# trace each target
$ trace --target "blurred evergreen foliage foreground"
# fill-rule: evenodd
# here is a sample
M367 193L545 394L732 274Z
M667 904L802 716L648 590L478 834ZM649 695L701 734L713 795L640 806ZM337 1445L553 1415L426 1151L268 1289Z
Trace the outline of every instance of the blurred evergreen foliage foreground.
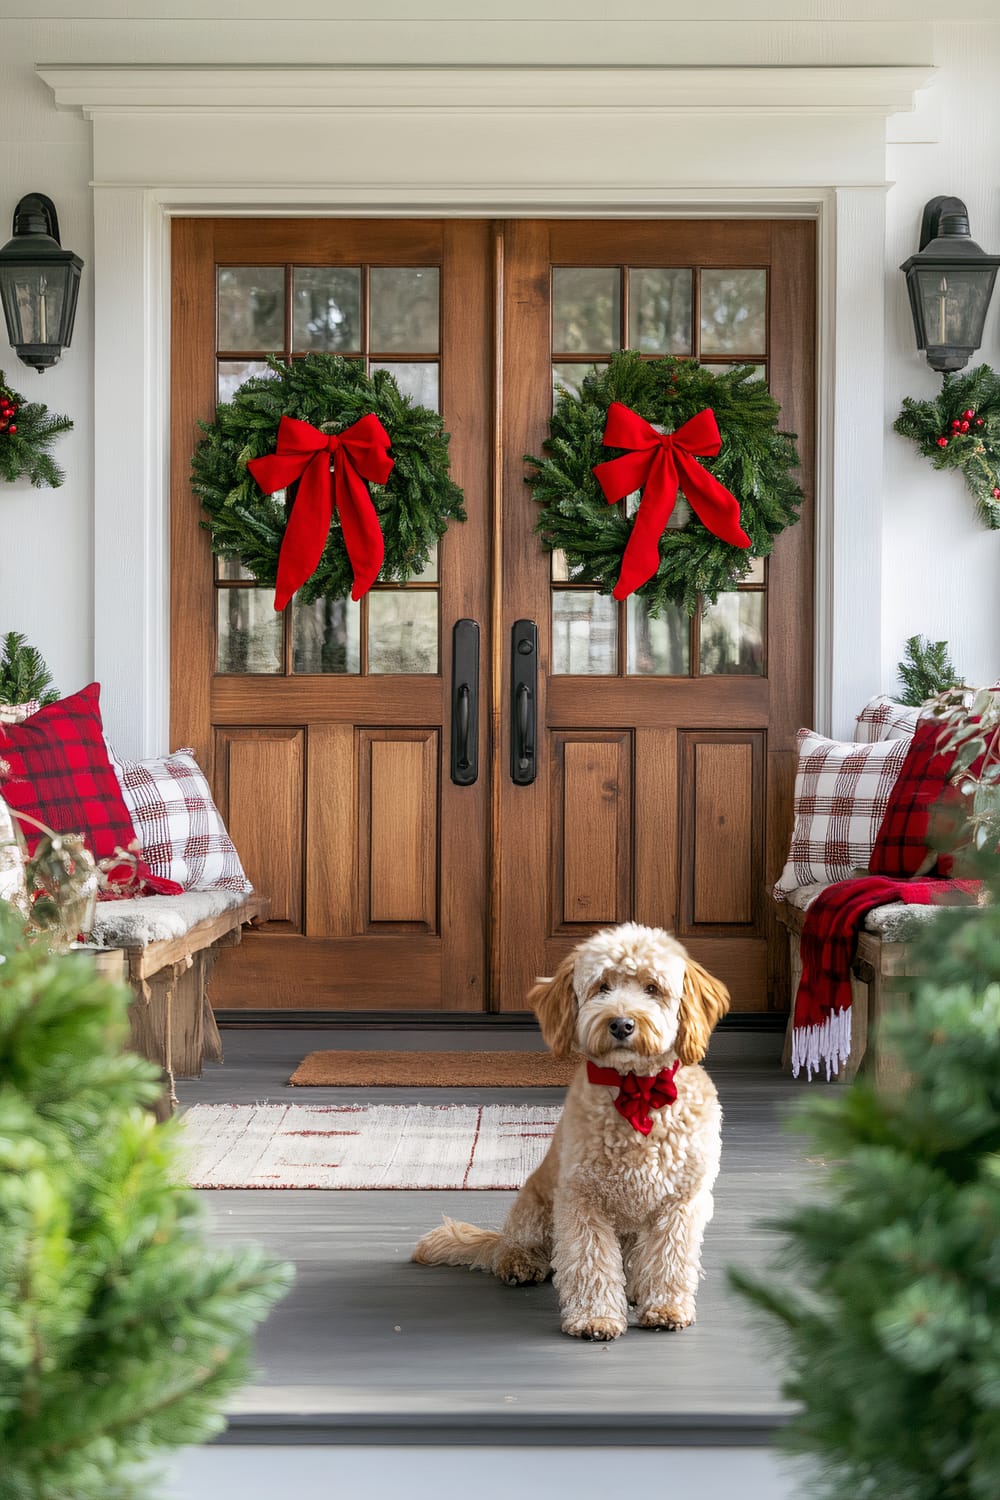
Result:
M818 1461L815 1493L849 1500L997 1500L1000 1492L1000 1011L1000 865L996 853L996 778L977 791L979 822L965 861L975 860L991 903L984 909L943 909L921 944L922 973L909 1006L885 1023L909 1079L900 1088L878 1094L864 1078L814 1097L796 1121L826 1166L814 1198L771 1225L782 1235L783 1256L769 1276L730 1273L779 1336L786 1375L784 1390L800 1409L786 1432L786 1446ZM992 816L984 817L983 792L993 798ZM995 731L996 710L983 717Z
M175 1125L157 1125L145 1107L161 1090L158 1069L120 1049L128 1033L126 990L97 978L82 955L51 955L42 943L29 944L0 901L0 1500L123 1500L151 1493L149 1461L165 1449L204 1440L225 1425L219 1407L246 1380L254 1327L287 1286L290 1272L252 1248L208 1249L196 1195L182 1184Z

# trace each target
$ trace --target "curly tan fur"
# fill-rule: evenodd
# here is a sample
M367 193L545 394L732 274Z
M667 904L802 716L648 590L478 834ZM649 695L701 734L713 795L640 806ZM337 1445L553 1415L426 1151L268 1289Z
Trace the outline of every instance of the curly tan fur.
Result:
M412 1256L419 1263L458 1265L487 1270L512 1285L542 1280L553 1272L566 1334L597 1340L614 1339L626 1330L630 1303L640 1326L674 1331L694 1322L702 1237L713 1208L712 1192L721 1154L721 1113L715 1088L700 1066L712 1029L728 1008L729 993L666 932L631 923L590 936L529 995L547 1044L560 1057L578 1049L584 1058L625 1073L651 1074L678 1061L676 1102L654 1112L650 1135L639 1134L614 1108L617 1088L589 1084L583 1064L576 1073L548 1153L522 1189L499 1233L448 1220L421 1239ZM623 1041L610 1028L624 1019L633 1022L632 1033Z

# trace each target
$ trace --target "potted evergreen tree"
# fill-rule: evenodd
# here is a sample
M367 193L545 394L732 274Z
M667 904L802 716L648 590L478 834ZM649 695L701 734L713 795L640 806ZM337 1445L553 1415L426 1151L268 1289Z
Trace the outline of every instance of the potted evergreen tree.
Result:
M0 901L0 1495L5 1500L123 1500L151 1493L150 1461L170 1448L202 1441L224 1426L221 1404L246 1379L254 1327L288 1284L290 1272L255 1249L209 1250L195 1194L183 1185L176 1125L157 1125L147 1109L161 1089L157 1069L121 1049L127 1031L126 992L38 941L28 944L11 910Z

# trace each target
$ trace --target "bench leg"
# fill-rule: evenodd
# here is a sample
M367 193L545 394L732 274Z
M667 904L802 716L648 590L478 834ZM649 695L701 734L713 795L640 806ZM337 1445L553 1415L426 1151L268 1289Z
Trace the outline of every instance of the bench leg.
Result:
M214 965L215 953L213 948L202 953L203 965L202 991L203 1025L203 1058L209 1061L221 1064L224 1060L222 1040L212 1006L209 993L211 972Z

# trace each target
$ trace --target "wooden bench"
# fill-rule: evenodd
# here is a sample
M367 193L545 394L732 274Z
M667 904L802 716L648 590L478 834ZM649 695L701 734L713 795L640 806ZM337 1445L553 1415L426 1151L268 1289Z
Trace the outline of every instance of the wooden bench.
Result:
M209 998L210 974L218 948L239 944L245 924L257 924L266 917L270 902L263 896L210 891L187 892L179 896L153 896L99 904L90 943L73 950L90 956L99 972L128 983L135 995L130 1011L132 1050L163 1067L166 1084L164 1114L175 1104L174 1081L177 1077L200 1077L204 1058L221 1063L224 1052Z
M941 908L894 903L871 911L858 938L851 976L852 1007L850 1056L837 1076L838 1081L851 1082L863 1062L878 1086L890 1086L901 1079L898 1061L891 1049L880 1042L880 1025L889 1010L905 1005L909 990L908 982L921 972L905 935L914 926L932 919ZM789 900L775 904L776 915L789 934L791 980L791 1003L782 1061L789 1066L795 1001L801 973L800 941L808 903L823 885L801 887Z

